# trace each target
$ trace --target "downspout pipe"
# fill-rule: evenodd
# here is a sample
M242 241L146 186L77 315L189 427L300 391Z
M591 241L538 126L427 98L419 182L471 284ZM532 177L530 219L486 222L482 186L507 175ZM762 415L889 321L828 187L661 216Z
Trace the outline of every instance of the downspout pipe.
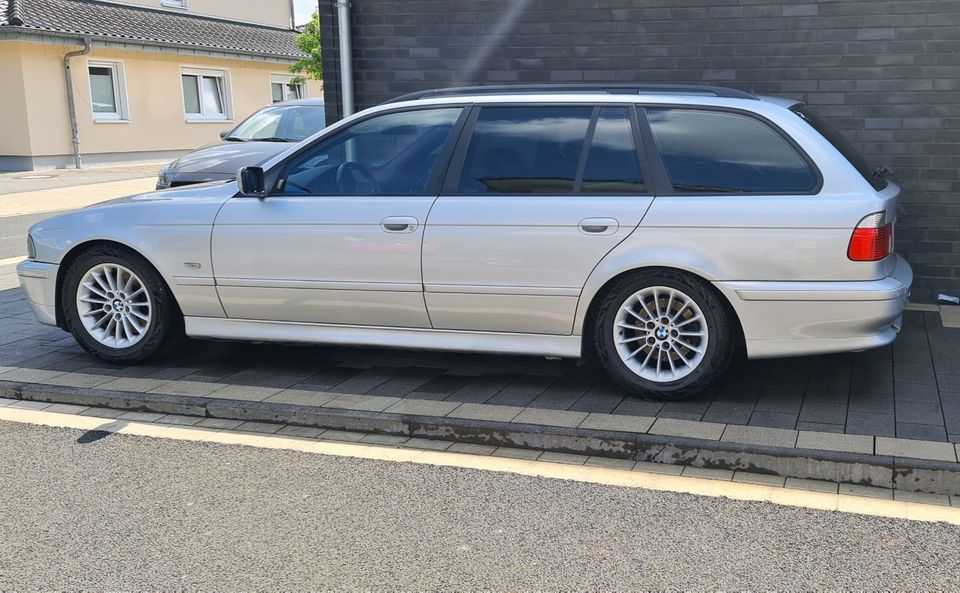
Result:
M92 48L92 43L90 38L85 38L80 39L84 46L83 49L69 52L64 55L64 67L70 124L75 165L77 169L82 169L82 163L76 106L72 76L71 61L73 58L89 54Z
M353 72L351 29L351 4L349 0L336 0L338 13L339 61L341 80L341 99L343 116L348 117L354 113Z

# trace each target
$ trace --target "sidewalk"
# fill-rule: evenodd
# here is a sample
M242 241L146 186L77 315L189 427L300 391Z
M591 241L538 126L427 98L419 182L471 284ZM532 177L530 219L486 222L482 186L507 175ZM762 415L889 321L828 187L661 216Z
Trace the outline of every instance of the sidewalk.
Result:
M137 179L156 178L158 171L169 163L163 162L152 163L78 169L65 169L0 173L0 196L11 194L67 187Z
M164 165L159 164L143 165L103 169L66 170L8 173L0 174L0 218L76 209L115 198L151 191L155 188L156 172Z
M36 323L12 276L0 271L0 396L31 401L140 412L159 418L163 414L189 415L223 421L271 422L295 426L379 434L400 439L444 439L490 448L525 448L696 467L709 471L751 471L782 476L960 495L960 466L955 445L960 442L960 330L944 328L936 311L907 311L902 334L893 346L856 354L741 362L712 390L690 401L667 403L632 398L606 380L595 364L532 357L340 347L301 347L193 341L166 360L138 366L108 366L81 350L68 334Z

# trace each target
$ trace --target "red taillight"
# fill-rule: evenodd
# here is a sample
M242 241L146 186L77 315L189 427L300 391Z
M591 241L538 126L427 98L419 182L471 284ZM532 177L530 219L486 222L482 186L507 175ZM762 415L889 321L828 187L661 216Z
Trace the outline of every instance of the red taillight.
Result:
M848 258L853 261L878 261L884 259L892 253L893 245L893 224L886 222L885 212L879 212L865 216L858 224L854 230L848 246Z

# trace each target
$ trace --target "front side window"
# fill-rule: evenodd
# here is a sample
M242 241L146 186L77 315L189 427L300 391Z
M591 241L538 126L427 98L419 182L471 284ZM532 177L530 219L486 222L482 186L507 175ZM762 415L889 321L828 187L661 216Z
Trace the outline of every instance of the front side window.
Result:
M483 107L479 113L467 151L457 193L464 194L506 193L511 194L568 194L573 192L586 135L593 112L593 106L524 106L520 107Z
M817 176L805 159L784 137L765 123L753 117L731 112L676 108L647 107L650 125L674 189L678 193L703 194L733 193L774 194L809 194L816 190L818 182Z
M217 119L221 120L230 118L230 105L228 93L227 77L224 71L211 70L183 69L182 74L182 79L184 110L188 120Z
M121 65L114 62L96 62L92 61L87 64L90 85L92 113L95 121L122 120L127 119L125 95L123 88L124 84Z
M374 194L413 195L425 193L440 156L462 111L459 107L389 113L376 116L359 122L306 150L291 161L277 189L278 193L291 194Z

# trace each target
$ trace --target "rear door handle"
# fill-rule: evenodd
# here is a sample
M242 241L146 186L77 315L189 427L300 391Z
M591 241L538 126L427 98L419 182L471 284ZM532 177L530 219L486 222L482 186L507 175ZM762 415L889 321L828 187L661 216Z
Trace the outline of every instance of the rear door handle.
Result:
M588 218L581 220L578 224L579 231L585 234L596 235L609 235L615 233L619 228L619 224L617 220L612 218Z
M395 216L385 218L379 223L384 232L395 233L413 233L418 227L419 223L416 218L407 216Z

